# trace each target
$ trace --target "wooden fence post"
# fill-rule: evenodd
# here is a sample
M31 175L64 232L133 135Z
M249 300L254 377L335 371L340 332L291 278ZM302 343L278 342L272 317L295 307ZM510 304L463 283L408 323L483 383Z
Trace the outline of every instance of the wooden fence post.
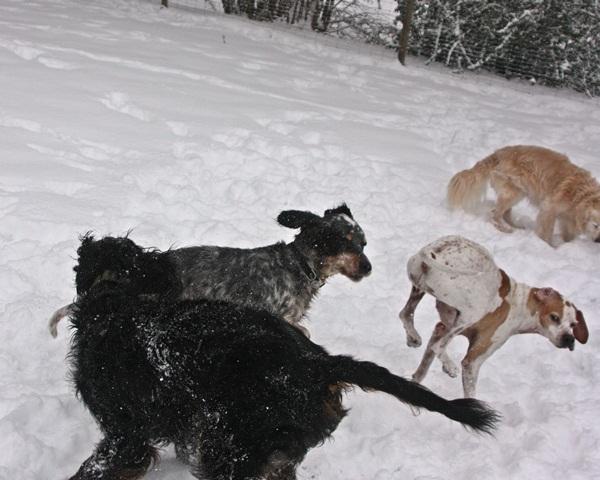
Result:
M401 64L405 65L405 59L408 47L410 33L413 14L415 6L415 0L406 0L405 2L403 15L402 16L402 29L400 33L398 55L398 59Z

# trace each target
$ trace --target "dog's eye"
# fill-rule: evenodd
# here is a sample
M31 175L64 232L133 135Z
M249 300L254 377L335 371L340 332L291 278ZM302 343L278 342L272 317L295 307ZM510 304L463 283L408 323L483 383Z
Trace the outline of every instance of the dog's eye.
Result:
M549 316L550 320L554 322L555 323L560 323L560 318L557 314L553 313L552 312Z

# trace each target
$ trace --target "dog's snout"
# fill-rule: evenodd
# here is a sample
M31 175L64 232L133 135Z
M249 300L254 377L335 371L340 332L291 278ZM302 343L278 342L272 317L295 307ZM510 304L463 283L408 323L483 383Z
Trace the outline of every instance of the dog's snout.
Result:
M560 347L563 348L567 348L571 351L575 350L574 349L575 339L573 335L564 335L561 339Z
M360 273L364 276L369 274L372 270L372 266L367 257L363 255L360 259L359 266Z

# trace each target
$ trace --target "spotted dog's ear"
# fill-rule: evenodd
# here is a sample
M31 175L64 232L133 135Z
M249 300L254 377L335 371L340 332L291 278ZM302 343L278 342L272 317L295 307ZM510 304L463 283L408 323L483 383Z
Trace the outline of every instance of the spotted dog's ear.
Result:
M344 203L333 209L329 209L324 212L324 216L337 215L344 214L351 218L353 218L353 216L348 206Z
M561 298L560 293L549 287L544 288L537 288L533 289L533 295L535 299L541 302L546 302L553 298Z
M575 338L579 343L584 344L588 341L589 335L588 329L582 312L576 308L576 318L577 322L573 329L573 334Z
M281 225L286 227L295 229L304 227L312 223L318 222L321 218L317 215L313 213L306 211L291 210L287 210L280 213L277 218L277 222Z

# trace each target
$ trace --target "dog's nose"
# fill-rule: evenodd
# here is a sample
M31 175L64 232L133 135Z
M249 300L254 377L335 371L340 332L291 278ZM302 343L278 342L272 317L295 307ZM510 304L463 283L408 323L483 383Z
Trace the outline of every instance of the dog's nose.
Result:
M372 266L366 257L362 257L360 261L360 270L363 275L368 275L372 270Z
M567 348L572 351L574 350L574 344L575 340L574 336L570 335L564 335L561 340L561 348Z

